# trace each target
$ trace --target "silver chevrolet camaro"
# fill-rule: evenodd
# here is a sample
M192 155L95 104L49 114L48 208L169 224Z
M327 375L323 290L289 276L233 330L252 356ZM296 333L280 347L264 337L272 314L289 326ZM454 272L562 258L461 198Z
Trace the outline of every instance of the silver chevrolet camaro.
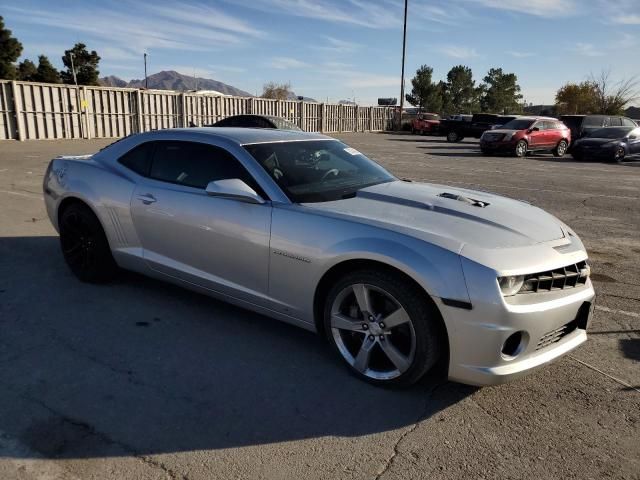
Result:
M61 156L50 162L44 181L45 203L50 219L59 233L63 255L74 275L86 282L108 282L121 267L178 284L325 335L351 372L372 383L393 386L411 385L437 364L446 367L449 379L469 384L490 385L516 378L561 356L584 342L593 309L594 295L585 248L576 234L557 218L525 202L483 192L398 179L354 148L324 135L290 131L232 128L196 128L155 131L127 137L90 156Z

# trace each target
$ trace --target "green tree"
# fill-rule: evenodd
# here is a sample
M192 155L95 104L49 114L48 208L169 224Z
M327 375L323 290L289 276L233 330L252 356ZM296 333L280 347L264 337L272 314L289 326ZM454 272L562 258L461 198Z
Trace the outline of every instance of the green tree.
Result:
M82 43L77 43L72 49L66 50L62 60L67 70L60 73L63 83L69 84L73 84L74 80L72 68L72 60L76 72L77 82L80 85L99 85L99 73L98 66L100 58L95 50L90 52L86 49L86 45Z
M38 59L38 64L36 76L36 81L47 83L60 83L60 75L56 68L51 64L48 58L44 55L40 55Z
M17 72L17 79L24 81L36 81L35 78L37 74L37 69L35 64L30 60L26 59L18 65Z
M444 83L441 82L437 84L432 81L433 69L426 65L422 65L416 72L415 76L411 79L412 87L411 93L405 95L405 99L411 104L423 110L438 113L442 111L443 103L443 97Z
M262 98L282 100L286 100L290 98L293 94L290 83L285 83L269 82L263 85L263 89Z
M447 80L445 85L444 104L444 110L449 113L455 114L464 113L471 113L479 111L481 90L474 83L472 71L468 66L459 65L454 67L447 73Z
M0 79L16 79L17 75L16 68L14 64L21 55L23 48L21 43L17 39L12 36L11 30L5 28L3 17L0 15Z
M561 114L589 114L597 111L597 98L598 94L596 82L590 81L585 81L579 84L568 83L561 87L556 93L555 99L557 111Z
M512 73L504 73L501 68L492 68L484 78L483 93L481 100L481 105L482 111L500 113L517 113L522 110L520 88L517 82L517 76Z

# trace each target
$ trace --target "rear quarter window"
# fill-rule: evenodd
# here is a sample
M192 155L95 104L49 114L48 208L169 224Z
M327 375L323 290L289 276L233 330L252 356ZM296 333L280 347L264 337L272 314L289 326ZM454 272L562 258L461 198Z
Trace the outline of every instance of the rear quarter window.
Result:
M149 174L151 163L151 156L153 149L153 142L148 142L137 146L119 158L118 162L127 168L142 176L148 176Z
M585 117L583 126L586 127L600 127L604 126L605 122L605 117L601 116L588 116L586 117Z

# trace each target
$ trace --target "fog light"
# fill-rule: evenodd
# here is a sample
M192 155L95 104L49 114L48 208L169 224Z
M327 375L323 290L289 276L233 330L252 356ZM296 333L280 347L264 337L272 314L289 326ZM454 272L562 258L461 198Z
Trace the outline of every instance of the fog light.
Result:
M503 356L507 357L512 358L516 356L521 353L526 345L526 340L527 336L525 332L522 331L518 331L509 336L505 341L502 348L501 352Z

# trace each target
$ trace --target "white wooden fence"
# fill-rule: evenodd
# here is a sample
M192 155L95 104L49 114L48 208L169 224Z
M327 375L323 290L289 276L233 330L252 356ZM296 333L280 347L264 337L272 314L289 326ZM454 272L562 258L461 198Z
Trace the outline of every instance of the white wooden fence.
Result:
M394 110L389 107L366 107L297 101L282 101L250 97L232 97L159 90L142 90L122 88L92 87L9 81L0 81L0 140L15 139L19 140L97 138L115 138L135 133L165 128L208 125L231 115L247 113L279 116L289 120L304 130L330 133L337 132L378 131L392 129Z

